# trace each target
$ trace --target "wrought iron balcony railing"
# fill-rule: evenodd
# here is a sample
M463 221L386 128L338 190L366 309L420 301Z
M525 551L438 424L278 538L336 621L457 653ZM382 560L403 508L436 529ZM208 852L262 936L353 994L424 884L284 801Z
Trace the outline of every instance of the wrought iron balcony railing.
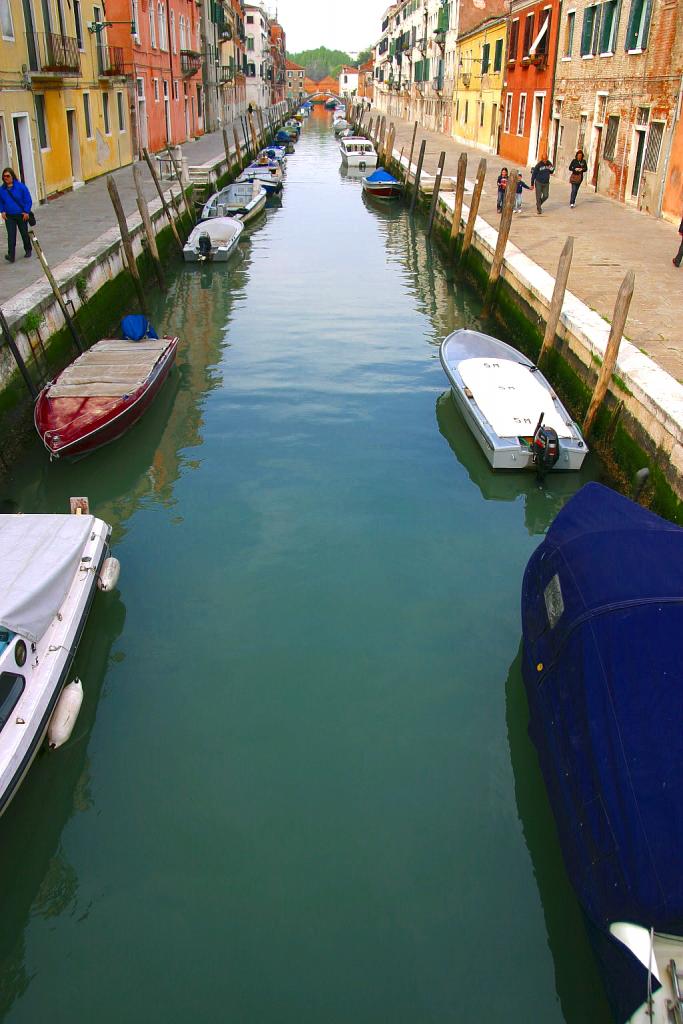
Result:
M223 84L231 82L234 77L234 68L229 65L220 65L217 69L217 78L219 83Z
M27 44L29 63L29 71L34 74L45 74L59 76L80 74L80 56L77 39L52 32L43 33L39 32L27 33Z
M181 67L181 71L184 76L189 76L193 75L199 71L201 67L201 55L195 51L189 50L180 50Z
M103 44L99 44L97 48L98 76L122 76L125 74L124 67L124 52L122 47L116 47Z

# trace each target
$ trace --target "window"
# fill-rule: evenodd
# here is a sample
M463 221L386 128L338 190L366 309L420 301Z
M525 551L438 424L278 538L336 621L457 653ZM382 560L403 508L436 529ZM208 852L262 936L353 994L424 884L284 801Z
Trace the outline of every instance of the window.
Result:
M153 4L150 3L148 12L149 18L149 25L150 43L151 47L156 48L156 30L154 12Z
M581 46L580 50L582 57L593 56L597 51L597 37L599 26L599 5L595 4L585 9L582 29Z
M480 127L484 127L485 113L485 103L481 101L480 108Z
M139 25L139 17L138 0L131 0L131 25L133 38L136 44L140 44Z
M180 50L182 51L187 49L185 33L185 17L181 14L179 18L179 42Z
M596 97L596 103L594 121L595 124L600 125L604 124L606 111L607 95L606 93L598 93Z
M574 29L575 24L576 12L571 10L566 16L564 33L563 50L563 56L566 58L571 58L572 53Z
M81 12L81 5L80 0L74 0L74 16L76 37L79 50L84 51Z
M46 150L50 148L45 113L45 103L43 94L35 94L35 104L39 143L41 150Z
M652 0L632 0L625 41L625 48L628 52L639 51L646 48L649 31L652 5Z
M179 97L178 88L178 81L174 79L173 84L173 98L176 102L177 101Z
M165 5L158 1L157 6L157 14L158 28L159 48L162 50L168 50L166 35Z
M514 19L511 26L509 43L508 60L511 61L515 61L517 57L519 34L519 19Z
M482 47L481 70L481 74L483 75L487 73L489 68L490 60L490 43L485 43Z
M85 118L86 137L89 139L93 139L90 106L90 100L89 93L85 92L83 94L84 120Z
M0 675L0 730L4 727L13 711L23 692L25 685L25 681L24 677L13 673L3 672Z
M510 133L511 117L513 94L511 93L507 93L505 103L504 130L505 133Z
M587 114L581 114L580 117L576 149L584 150L587 122Z
M11 10L9 0L0 0L0 30L2 38L14 41L14 31Z
M639 126L647 126L649 118L649 107L638 107L636 115L636 124Z
M154 99L157 103L159 100L159 83L158 78L154 77L153 80L153 85Z
M103 92L102 94L103 114L104 128L106 136L111 134L109 104L109 95Z
M464 124L468 124L468 113L469 101L465 101L464 110Z
M171 20L171 40L173 53L176 54L177 52L176 28L175 25L175 13L172 9L170 16Z
M500 72L502 69L503 38L496 40L495 45L493 72Z
M530 49L531 54L547 55L549 43L551 18L551 9L546 9L541 13L542 22L541 27Z
M617 116L610 116L608 119L604 146L603 155L606 160L613 160L614 158L620 118Z
M247 15L246 19L246 23L250 25L254 25L254 19L252 15Z
M125 132L125 113L123 99L123 95L121 92L117 92L117 106L118 114L119 132Z
M665 124L665 122L652 121L650 128L647 144L645 151L643 163L643 170L648 171L655 172L657 168L661 147Z
M523 50L523 57L529 56L529 52L533 39L535 15L532 13L526 16L524 31Z
M517 135L523 135L524 133L526 106L526 94L521 94L520 99L518 115L517 130Z
M607 0L602 6L602 15L600 35L599 51L601 55L609 55L613 54L615 49L616 35L618 27L618 0Z

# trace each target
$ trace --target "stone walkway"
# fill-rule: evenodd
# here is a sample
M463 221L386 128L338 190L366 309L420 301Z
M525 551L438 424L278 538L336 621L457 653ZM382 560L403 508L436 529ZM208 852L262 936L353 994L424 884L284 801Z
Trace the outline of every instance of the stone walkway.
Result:
M671 263L681 241L675 226L598 195L584 183L579 192L577 205L573 210L569 206L568 168L558 168L551 180L550 195L541 216L537 215L532 191L523 193L523 212L514 216L509 239L529 257L554 276L561 251L568 235L574 235L574 252L568 287L570 291L607 320L611 319L618 290L627 271L633 268L636 278L635 290L625 331L626 337L678 380L683 382L683 266L678 270ZM418 127L413 163L416 165L421 139L427 142L423 171L434 175L441 150L446 152L445 174L455 176L460 152L468 154L467 178L473 182L479 161L483 155L487 161L487 173L479 213L490 225L496 227L499 216L496 212L496 180L501 168L507 164L510 171L517 169L503 159L466 146L447 136ZM393 118L396 129L395 151L408 158L414 123ZM373 109L363 120L367 126L369 116L376 118L378 111ZM524 180L530 185L530 171L525 171Z

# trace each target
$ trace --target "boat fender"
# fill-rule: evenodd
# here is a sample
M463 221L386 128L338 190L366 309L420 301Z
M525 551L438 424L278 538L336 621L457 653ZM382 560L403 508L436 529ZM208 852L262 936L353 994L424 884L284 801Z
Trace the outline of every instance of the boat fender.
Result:
M50 749L56 749L68 741L71 735L83 701L83 690L81 681L77 678L65 686L58 700L49 722L47 735Z
M98 589L104 592L109 592L115 589L120 575L120 563L118 559L114 557L107 557L103 563L97 582Z

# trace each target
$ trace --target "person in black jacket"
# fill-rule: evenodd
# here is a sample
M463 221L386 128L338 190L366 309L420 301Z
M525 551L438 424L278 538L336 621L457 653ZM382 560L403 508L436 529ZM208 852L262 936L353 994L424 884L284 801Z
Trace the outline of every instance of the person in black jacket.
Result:
M549 196L549 186L550 176L554 171L554 166L546 156L543 156L539 162L533 167L531 175L531 185L535 187L536 197L536 206L538 215L542 213L542 206Z
M571 193L570 198L570 207L575 207L578 191L582 183L584 174L587 172L587 163L584 157L584 152L580 148L576 153L575 157L569 164Z
M681 243L677 255L673 259L673 263L676 267L680 267L681 263L683 259L683 218L679 227L679 233L681 236Z

